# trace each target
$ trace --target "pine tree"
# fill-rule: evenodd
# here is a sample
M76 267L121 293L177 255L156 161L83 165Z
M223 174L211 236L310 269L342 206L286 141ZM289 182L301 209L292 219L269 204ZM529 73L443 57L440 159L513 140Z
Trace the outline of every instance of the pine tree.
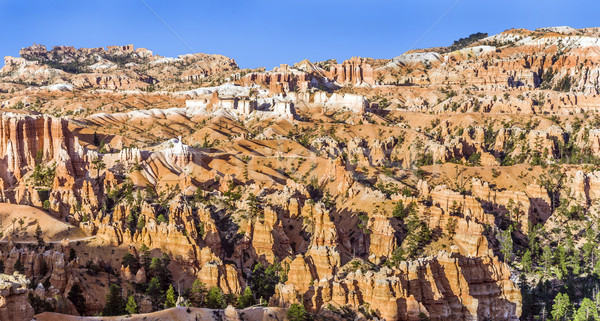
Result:
M524 270L530 273L532 268L532 262L531 253L529 249L528 248L524 254L523 253L522 262L521 260Z
M16 271L20 273L24 273L24 267L22 263L20 256L15 262L13 266L14 271Z
M446 228L448 235L448 236L451 241L456 233L457 223L457 219L452 217L450 219L449 217L447 224L446 223Z
M38 247L39 245L41 247L45 245L44 241L43 240L41 227L40 226L38 222L35 232L35 237L38 243Z
M147 272L150 268L150 264L152 260L149 248L144 244L142 244L140 248L141 256L141 263L144 267Z
M155 276L151 280L147 288L146 293L150 298L150 299L153 304L153 307L156 311L159 307L159 302L160 302L163 295L162 287L161 287L159 278Z
M551 267L552 259L552 251L548 245L546 245L545 247L544 245L542 256L542 261L544 265L544 269L545 275L548 275L549 268Z
M421 221L416 213L412 213L408 216L407 225L406 223L408 234L404 240L409 257L415 257L418 251L423 249L423 247L431 241L431 231L425 222Z
M126 310L129 315L134 314L138 312L138 309L137 304L133 295L130 295L128 298L126 306Z
M207 294L207 289L205 284L200 281L201 280L196 279L193 284L191 290L190 288L189 296L189 300L193 307L200 307L204 306L205 301Z
M170 257L166 254L164 252L161 258L161 264L160 275L159 273L161 284L164 292L173 282L173 278L171 270L168 267L171 261Z
M138 220L137 224L136 226L137 230L142 231L145 226L145 219L143 217L139 217Z
M256 297L268 301L272 297L275 292L275 288L277 284L281 282L281 266L277 263L276 263L265 268L261 263L257 263L254 267L252 273L249 278L248 282L251 289L254 294L256 294Z
M243 294L237 298L237 307L240 308L245 308L256 304L256 301L250 287L246 287Z
M557 321L562 320L568 320L572 306L568 294L558 293L554 300L554 305L553 303L551 314L553 319Z
M286 316L289 321L303 321L308 320L308 314L305 309L304 306L297 303L293 303L289 308Z
M558 264L559 277L560 279L568 273L567 268L567 252L563 245L561 243L557 248L555 252L555 260Z
M121 293L121 288L115 284L111 284L109 288L109 293L106 297L106 304L102 314L105 316L115 316L122 315L126 313L125 309L126 303Z
M150 274L154 277L158 277L161 285L161 289L162 289L164 293L173 282L172 273L168 266L170 264L171 260L167 254L163 253L161 258L156 257L152 258L150 265Z
M510 227L501 233L500 241L500 245L501 249L500 250L503 255L504 261L504 263L509 263L512 261L513 253L512 227L513 226L510 226Z
M69 292L67 297L73 304L80 315L84 315L84 314L86 310L86 301L79 283L74 283Z
M174 290L173 286L171 284L166 292L166 296L164 304L165 308L171 308L175 307L176 301Z
M599 313L593 300L588 298L584 298L581 303L579 308L575 314L573 320L577 321L599 320Z
M223 309L227 306L224 299L224 295L221 289L215 286L210 289L207 295L206 304L207 307L211 309Z

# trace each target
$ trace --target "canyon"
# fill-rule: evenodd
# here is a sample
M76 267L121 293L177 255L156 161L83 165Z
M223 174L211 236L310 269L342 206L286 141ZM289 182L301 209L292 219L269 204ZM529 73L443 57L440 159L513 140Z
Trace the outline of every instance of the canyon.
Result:
M0 320L86 320L95 315L136 320L184 319L207 320L294 320L295 313L320 320L533 320L533 316L548 315L558 294L569 292L574 313L592 295L600 266L596 264L600 184L600 34L597 28L577 29L549 28L536 30L514 29L474 40L460 48L444 47L414 50L389 59L355 57L345 61L300 62L273 68L241 69L233 59L219 55L191 54L169 59L132 45L89 48L31 46L20 51L20 57L6 57L0 78Z

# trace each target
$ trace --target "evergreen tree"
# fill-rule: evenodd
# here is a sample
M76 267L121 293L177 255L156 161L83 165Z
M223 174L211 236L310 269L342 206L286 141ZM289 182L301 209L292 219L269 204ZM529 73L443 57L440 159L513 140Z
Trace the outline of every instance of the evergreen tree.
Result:
M145 226L145 219L142 217L141 216L138 220L136 227L137 229L141 231Z
M106 304L102 314L104 316L117 316L122 315L126 313L125 306L126 308L126 303L121 293L121 288L115 284L111 284L109 288L109 293L106 297Z
M534 308L533 310L535 300L530 287L526 280L525 274L521 273L519 277L520 278L519 283L521 284L520 288L522 297L522 311L521 320L532 320L534 313Z
M565 293L558 293L554 300L554 304L553 304L551 313L553 320L558 321L564 321L569 319L570 314L572 307L569 296Z
M226 301L225 303L224 295L221 289L215 286L216 287L211 287L211 288L208 292L206 300L206 307L212 309L224 309L226 306Z
M539 224L530 229L528 236L527 234L528 240L528 246L531 253L532 260L533 260L539 257L540 247L538 239L538 235L541 228Z
M575 314L573 320L576 321L580 321L599 320L600 318L596 304L592 300L588 298L584 298L581 303L579 308Z
M28 295L28 301L30 305L31 305L33 309L35 314L37 314L45 312L51 312L55 311L53 305L49 302L45 300L34 294L34 292L29 292Z
M165 308L171 308L175 307L176 303L176 299L173 286L171 284L166 292L166 296L164 304Z
M593 269L593 274L595 274L599 279L600 277L600 260L598 260L595 265Z
M84 314L86 310L86 304L85 306L86 301L79 283L74 283L69 292L67 297L73 304L80 315L84 315Z
M546 275L548 275L548 272L551 266L552 260L552 251L548 245L545 245L543 249L542 260L544 267L545 276Z
M173 283L173 279L171 270L168 267L171 261L170 257L165 253L164 252L161 258L161 262L160 279L163 290L165 290Z
M569 256L568 261L568 265L575 275L579 275L581 272L582 267L581 266L580 256L580 252L578 249L574 249L572 254L570 255Z
M45 244L43 240L41 227L40 226L38 222L35 232L35 237L38 243L38 246L45 246Z
M456 233L457 223L457 219L452 217L450 219L449 217L447 224L446 223L446 228L448 235L448 236L451 241Z
M200 307L204 306L206 297L207 295L207 289L205 284L200 281L201 280L196 279L193 284L192 287L189 292L189 300L193 307Z
M171 261L167 254L163 253L161 258L156 257L152 258L150 265L150 274L154 277L158 277L161 285L162 289L164 293L172 283L173 281L172 277L172 273L168 266Z
M159 278L155 275L150 281L147 288L146 293L150 298L151 303L152 302L153 307L154 311L159 309L159 304L162 300L163 293Z
M5 270L5 266L4 261L0 259L0 273L4 273Z
M126 308L127 313L131 315L132 314L134 314L138 312L138 309L137 304L133 295L130 295L127 301Z
M245 308L256 304L256 301L250 287L246 287L243 294L237 298L237 307L240 308Z
M500 250L503 255L503 257L504 263L508 263L507 264L512 262L513 253L512 226L510 226L510 227L501 233L500 240Z
M557 248L555 252L555 262L557 262L558 266L558 271L561 273L558 273L559 278L561 278L566 275L567 275L568 271L567 270L567 252L563 245L561 243Z
M149 248L144 244L142 244L140 248L141 258L141 265L144 266L145 270L148 271L149 271L151 262L152 260Z
M431 240L432 234L426 223L420 220L416 213L412 213L414 214L409 215L406 227L408 232L408 234L404 241L409 256L414 257L418 254L417 252L423 249L424 246L428 244Z
M523 253L522 261L523 269L529 273L531 272L532 268L532 262L531 253L529 249L528 248L524 254Z
M278 283L280 283L281 279L280 272L281 274L281 269L280 264L276 263L265 268L261 263L257 263L254 267L252 273L249 278L248 283L250 287L252 292L255 293L257 298L261 298L267 302L275 292L275 288Z
M286 316L289 321L303 321L308 320L308 314L305 309L304 306L297 303L293 303L289 308Z
M20 257L14 262L13 269L18 272L20 273L24 273L24 267Z
M149 269L151 273L155 274L159 274L161 269L161 262L160 258L156 257L152 257L150 262Z

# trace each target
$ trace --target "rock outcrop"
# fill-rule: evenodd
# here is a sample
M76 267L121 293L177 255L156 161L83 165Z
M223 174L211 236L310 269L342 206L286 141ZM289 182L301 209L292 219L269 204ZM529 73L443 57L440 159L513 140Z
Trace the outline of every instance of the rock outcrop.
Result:
M34 311L27 299L27 289L28 281L25 276L17 273L11 275L5 274L0 274L0 321L28 321L34 318Z

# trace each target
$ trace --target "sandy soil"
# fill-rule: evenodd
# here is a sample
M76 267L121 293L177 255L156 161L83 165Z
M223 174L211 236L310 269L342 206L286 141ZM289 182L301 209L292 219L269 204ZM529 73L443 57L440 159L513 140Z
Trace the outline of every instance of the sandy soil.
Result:
M80 239L86 237L85 233L79 228L56 219L46 212L30 206L0 203L0 219L2 235L1 240L5 241L11 239L14 241L35 241L35 233L38 223L42 231L43 239L47 242L60 241L64 239Z

